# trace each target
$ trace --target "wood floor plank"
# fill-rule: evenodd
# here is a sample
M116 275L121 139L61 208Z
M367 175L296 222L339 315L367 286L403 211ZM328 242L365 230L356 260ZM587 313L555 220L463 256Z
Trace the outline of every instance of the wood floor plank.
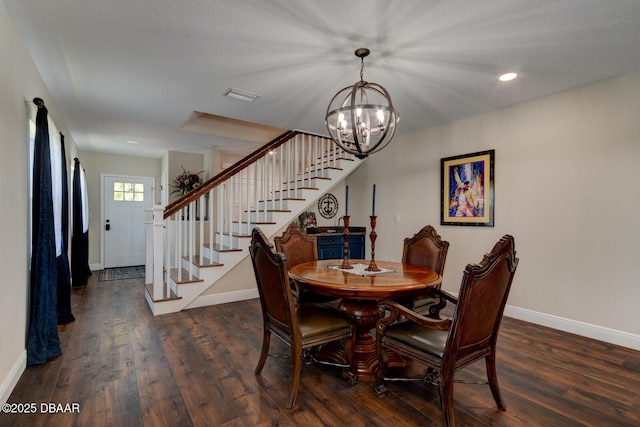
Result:
M223 424L237 418L237 414L230 399L226 394L224 389L219 387L212 374L210 366L200 357L198 348L188 335L181 334L185 330L194 331L189 319L183 319L180 325L165 325L169 334L163 339L162 343L178 387L181 391L184 400L189 409L190 416L196 426L215 426Z
M227 426L394 426L441 425L441 417L437 387L424 383L388 383L387 395L380 399L374 394L372 384L364 382L352 385L343 379L339 368L315 365L304 365L297 405L290 411L284 406L289 394L290 360L270 356L260 376L254 374L262 343L262 321L259 300L252 300L194 309L163 316L152 316L144 298L143 278L99 283L94 273L86 287L72 289L72 308L76 321L59 327L63 355L43 365L27 367L8 401L62 404L79 403L80 413L0 414L0 426ZM464 426L640 426L640 352L596 341L506 317L498 341L497 366L498 376L507 411L498 411L487 386L458 383L454 388L456 424ZM484 363L478 362L458 373L457 380L485 381ZM273 336L271 354L288 355L288 347ZM424 368L410 361L402 373L419 374Z

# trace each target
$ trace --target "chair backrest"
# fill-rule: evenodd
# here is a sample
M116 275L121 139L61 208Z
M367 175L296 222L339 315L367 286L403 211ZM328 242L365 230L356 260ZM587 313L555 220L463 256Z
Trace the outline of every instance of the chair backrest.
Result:
M293 267L301 263L318 260L318 254L316 241L316 237L308 235L299 227L295 226L289 226L285 231L282 236L275 237L274 240L277 252L282 252L286 257L288 267Z
M445 359L447 353L454 359L495 345L504 310L514 275L519 261L516 255L514 239L511 235L505 235L496 244L491 252L485 255L480 264L469 264L465 269L450 332L445 350Z
M275 252L260 229L256 227L252 232L251 245L249 249L258 287L264 320L293 337L294 333L298 331L297 317L295 315L293 298L288 279L288 272L286 258L283 254Z
M404 239L404 245L402 258L402 262L430 269L442 276L443 275L449 244L447 241L443 241L432 226L427 225L412 237Z

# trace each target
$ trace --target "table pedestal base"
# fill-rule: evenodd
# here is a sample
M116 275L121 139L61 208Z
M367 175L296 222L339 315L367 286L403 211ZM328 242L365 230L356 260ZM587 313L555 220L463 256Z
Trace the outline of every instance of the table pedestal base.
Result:
M371 335L370 331L375 328L376 322L381 316L377 306L377 301L343 299L340 304L339 309L355 327L355 336L352 345L356 371L356 377L358 381L374 381L375 371L379 363L377 355L375 338ZM343 365L347 363L344 347L337 348L333 345L328 345L321 350L317 359ZM390 367L404 367L406 363L405 359L398 355L393 353L388 354ZM345 376L349 378L350 374L346 372Z

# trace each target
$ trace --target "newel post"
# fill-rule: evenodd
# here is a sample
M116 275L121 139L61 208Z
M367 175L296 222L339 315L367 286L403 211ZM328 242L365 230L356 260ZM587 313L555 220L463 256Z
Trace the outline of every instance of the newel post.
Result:
M163 289L164 285L163 270L164 246L164 207L161 205L154 205L153 212L153 293L153 300L156 301L163 299Z
M146 208L145 211L145 284L149 284L153 283L153 246L154 248L153 239L153 222L154 212L153 208Z

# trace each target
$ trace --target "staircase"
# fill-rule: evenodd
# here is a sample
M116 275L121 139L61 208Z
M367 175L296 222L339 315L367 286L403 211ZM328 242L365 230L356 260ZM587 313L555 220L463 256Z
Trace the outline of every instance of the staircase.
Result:
M259 149L181 198L165 207L158 205L146 212L146 299L155 315L177 312L186 308L249 255L250 233L256 225L271 239L309 207L323 194L341 181L360 165L361 161L341 150L329 138L296 131L289 131Z

